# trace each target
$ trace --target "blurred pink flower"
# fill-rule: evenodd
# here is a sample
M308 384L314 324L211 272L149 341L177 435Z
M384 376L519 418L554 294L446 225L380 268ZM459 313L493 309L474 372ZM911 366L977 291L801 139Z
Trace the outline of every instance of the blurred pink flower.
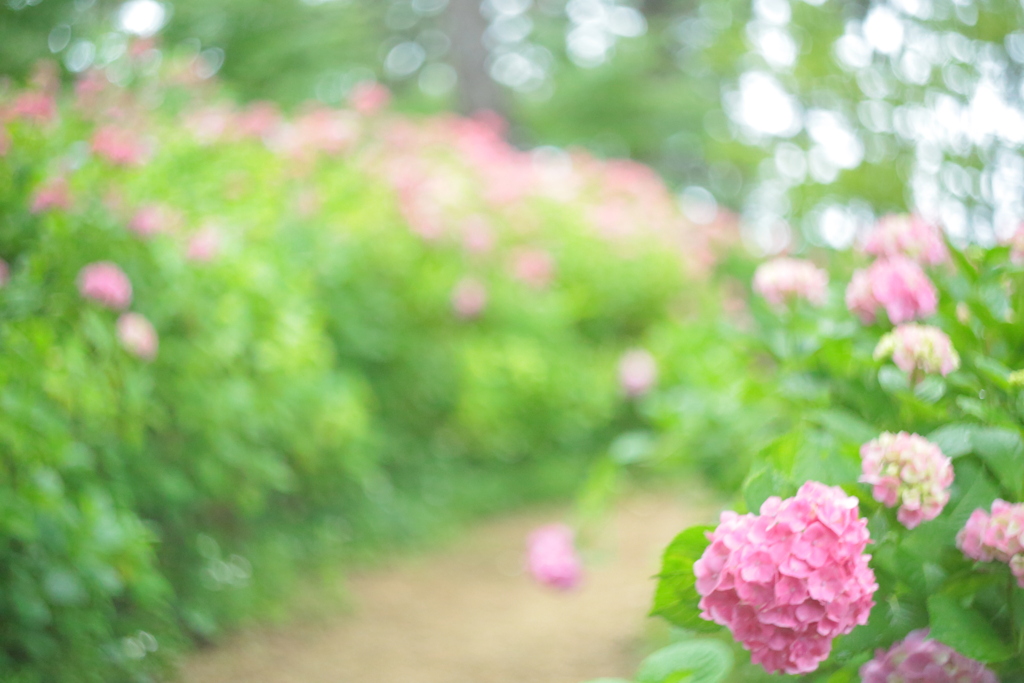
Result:
M906 373L911 374L918 370L926 374L939 373L944 376L956 370L960 365L960 359L949 338L942 330L937 327L912 323L905 323L898 326L891 332L883 336L876 347L874 354L876 360L891 358L896 365Z
M512 268L513 276L518 280L536 289L542 289L548 286L554 277L555 263L551 254L547 250L532 248L519 248L513 253Z
M990 513L980 508L973 511L966 524L956 537L957 547L968 557L977 561L988 562L995 560L1008 564L1020 587L1024 588L1024 503L1013 504L997 498L992 504Z
M865 239L864 252L880 257L905 256L922 264L935 265L948 262L950 256L941 229L936 225L925 220L918 215L903 215L891 214L882 217Z
M95 301L111 309L125 309L132 301L132 286L130 280L118 266L110 262L97 262L85 266L79 273L77 282L81 296Z
M954 471L950 459L934 444L919 435L902 432L896 434L884 433L860 448L863 475L859 481L872 485L874 499L890 508L899 504L898 521L910 530L938 516L950 499L949 489L954 479Z
M281 123L282 117L275 103L269 102L254 102L235 116L232 132L234 136L243 139L267 139L277 128Z
M861 683L999 683L997 676L983 664L960 654L948 646L930 638L927 628L911 632L904 640L895 644L887 651L878 648L873 659L862 666L859 671Z
M46 92L28 91L20 94L10 105L7 113L10 118L23 120L35 124L46 124L52 122L57 117L57 106L55 96Z
M391 93L387 87L374 81L362 81L354 86L349 96L349 100L353 108L362 115L372 115L386 107L391 99Z
M934 286L917 263L904 256L876 260L869 268L855 271L846 292L846 304L866 325L875 322L879 306L884 308L891 323L897 324L932 315L936 310L939 297Z
M817 306L824 305L827 296L828 276L827 272L808 261L786 257L779 257L760 265L755 272L752 288L774 307L782 307L789 301L795 299L803 299Z
M221 238L220 231L216 228L208 226L197 231L190 239L187 248L186 255L188 259L197 262L209 262L215 259L219 254L221 247Z
M147 361L153 360L156 356L158 349L158 336L152 325L143 315L129 311L119 316L117 323L117 330L119 339L124 348L133 355Z
M811 481L802 485L793 499L768 498L761 507L759 515L722 512L720 524L708 537L711 543L693 566L702 618L728 627L735 638L751 651L751 659L770 673L804 674L815 670L829 656L834 638L866 623L873 604L873 596L878 587L865 548L870 540L865 519L859 516L857 498L845 494L842 489Z
M72 205L72 200L66 179L62 176L57 176L46 181L36 189L32 197L31 212L37 214L54 209L69 210Z
M463 247L471 254L480 255L488 253L493 249L495 241L494 232L487 220L481 216L477 215L469 218L463 223Z
M147 147L134 133L123 128L112 126L104 126L95 131L92 138L91 147L92 151L112 164L124 166L133 166L143 164L148 154Z
M627 396L633 398L641 396L649 392L657 380L658 370L656 361L650 353L643 349L632 349L623 354L619 362L618 369L619 382L622 390Z
M479 280L472 277L466 277L457 283L451 295L452 306L457 316L463 319L471 319L480 315L486 306L488 296L486 286Z
M175 212L164 205L156 204L150 204L139 208L129 222L129 229L140 237L146 238L169 231L176 221Z
M10 278L10 269L8 263L4 260L0 258L0 287L4 286L9 282Z
M536 529L530 534L527 544L527 567L534 579L543 584L562 590L568 590L577 586L582 578L582 567L574 546L574 535L572 529L563 524L553 524Z

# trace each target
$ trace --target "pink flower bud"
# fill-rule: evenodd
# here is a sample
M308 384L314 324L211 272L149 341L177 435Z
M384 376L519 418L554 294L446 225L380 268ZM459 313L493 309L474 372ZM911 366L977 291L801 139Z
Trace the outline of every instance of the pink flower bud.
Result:
M883 216L865 240L863 249L866 253L881 257L905 256L919 263L933 265L948 262L950 257L940 228L917 215L892 215Z
M909 374L918 371L928 374L940 373L943 377L959 368L960 360L948 336L938 328L914 323L904 323L882 337L874 352L874 359L879 360L891 358L900 369Z
M861 447L862 469L862 482L872 485L874 499L889 507L901 504L897 517L900 523L912 530L922 522L931 520L938 516L950 499L949 489L954 479L954 471L950 459L943 454L939 447L918 435L901 432L897 434L885 433Z
M846 304L866 325L875 322L878 307L884 308L891 322L897 324L932 315L937 307L938 294L934 286L918 265L906 257L899 256L876 261L868 268L855 271L846 292Z
M118 266L109 262L97 262L85 266L78 275L78 286L81 296L94 301L112 309L125 309L132 301L132 286L128 278Z
M803 299L817 306L824 304L827 294L828 274L809 261L785 257L780 257L760 265L755 272L753 284L754 291L775 307L781 307L793 299Z
M543 584L562 590L568 590L577 586L582 578L582 568L574 546L574 533L568 526L561 524L553 524L536 529L529 535L527 546L527 567L534 579Z
M658 371L656 360L649 352L643 349L631 349L621 357L618 368L619 381L623 392L629 397L633 398L641 396L649 392L656 382Z
M487 300L487 290L484 284L476 278L468 277L460 281L453 290L451 298L452 307L458 317L468 320L479 316L486 306Z
M128 312L119 316L117 323L117 330L119 339L124 348L133 355L149 362L155 358L158 350L158 336L152 325L145 317L138 313Z
M782 500L774 496L764 502L759 515L722 512L720 524L708 537L711 543L693 567L703 618L725 626L751 653L751 659L771 673L803 674L813 671L829 656L834 638L866 623L878 587L864 551L869 539L866 519L859 517L857 498L845 494L842 489L811 481L804 484L793 498Z

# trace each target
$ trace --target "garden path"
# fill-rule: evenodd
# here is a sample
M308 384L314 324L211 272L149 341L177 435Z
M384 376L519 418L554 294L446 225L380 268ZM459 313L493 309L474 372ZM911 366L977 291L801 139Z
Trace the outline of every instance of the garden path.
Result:
M353 608L347 613L308 624L251 631L222 646L199 653L185 664L183 683L576 683L603 676L630 676L645 649L644 629L659 628L659 622L646 619L661 550L683 527L712 520L717 504L701 492L686 491L686 496L648 493L625 498L617 506L587 555L587 578L579 590L569 593L551 592L531 582L522 571L524 538L535 525L559 519L559 510L534 510L485 521L443 549L420 556L400 558L385 568L355 574L348 579Z

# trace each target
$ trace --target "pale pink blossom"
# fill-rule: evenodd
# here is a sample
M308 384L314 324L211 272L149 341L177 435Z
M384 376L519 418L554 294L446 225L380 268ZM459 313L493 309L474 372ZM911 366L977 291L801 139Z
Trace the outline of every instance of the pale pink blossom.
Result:
M842 489L811 481L804 484L792 499L768 498L761 507L759 515L723 511L719 527L707 535L711 543L693 567L703 618L728 627L735 638L751 652L751 659L771 673L804 674L815 670L830 654L833 639L867 622L877 585L864 547L870 542L866 519L859 517L857 498L845 494Z
M577 586L582 578L582 566L574 545L574 535L572 529L563 524L553 524L538 528L531 533L527 542L527 567L534 579L543 584L562 590L568 590Z
M948 262L950 256L940 228L917 215L901 215L891 214L882 217L864 240L864 252L880 257L906 256L920 264L935 265Z
M143 164L149 152L147 145L132 132L121 127L109 126L104 126L95 131L92 138L91 145L92 151L112 164L123 166L133 166Z
M372 115L386 107L391 99L391 93L387 87L374 81L362 81L354 86L349 96L349 100L353 108L362 115Z
M457 316L463 319L471 319L480 315L486 306L488 296L486 287L479 279L468 277L461 280L454 288L451 297L452 306Z
M132 301L132 286L130 281L123 271L116 265L110 262L97 262L85 266L79 273L77 282L81 296L95 301L111 309L125 309Z
M884 433L860 448L863 475L859 481L872 485L874 499L890 508L900 505L897 517L900 523L911 529L938 516L950 499L949 489L955 479L951 461L938 446L918 435L900 432L898 434Z
M494 232L487 220L480 216L472 216L463 223L463 246L470 254L479 255L488 253L493 249L495 241Z
M752 288L774 307L780 307L795 299L802 299L818 306L824 304L827 296L828 276L827 272L809 261L787 257L779 257L760 265L755 272Z
M874 323L879 307L885 310L890 322L897 324L929 316L936 311L938 300L937 290L917 263L904 256L876 260L869 268L856 270L846 292L846 305L866 324Z
M20 94L8 108L8 116L13 119L20 119L35 124L46 124L52 122L57 117L57 106L55 96L47 92L28 91Z
M119 316L117 323L117 330L119 339L124 348L133 355L149 362L155 358L158 350L158 336L153 326L143 315L129 311Z
M983 664L960 654L948 646L930 638L928 629L921 629L912 632L902 641L893 645L889 650L877 650L873 659L860 667L859 674L862 683L999 683L997 676Z
M177 221L177 215L173 210L163 205L151 204L139 208L129 222L129 229L138 236L148 238L158 234L168 232Z
M67 181L63 176L57 176L46 181L36 189L32 196L30 211L36 214L56 209L69 210L73 204Z
M542 289L548 286L554 277L555 263L551 254L546 250L531 248L520 248L513 253L512 268L513 276L518 280L536 289Z
M619 384L626 396L633 398L641 396L649 392L656 383L658 371L656 360L649 352L643 349L632 349L623 354L619 362L618 369Z
M876 360L891 358L900 369L909 374L920 372L927 374L939 373L944 376L960 368L960 359L948 336L940 328L914 323L905 323L898 326L891 332L883 336L876 347L873 355Z
M216 227L208 226L197 231L190 239L186 251L186 255L189 260L196 262L205 263L213 261L219 254L221 249L221 236L220 232Z
M995 560L1009 564L1019 586L1024 587L1024 503L1013 504L997 498L992 504L990 513L980 508L973 511L964 528L960 530L956 538L957 546L968 557L977 561L988 562Z

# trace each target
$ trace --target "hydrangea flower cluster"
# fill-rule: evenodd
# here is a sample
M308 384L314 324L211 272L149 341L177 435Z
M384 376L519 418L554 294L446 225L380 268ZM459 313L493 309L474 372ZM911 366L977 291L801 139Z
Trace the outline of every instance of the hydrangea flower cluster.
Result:
M780 257L762 264L756 269L753 281L753 289L774 307L782 307L789 299L803 299L814 305L823 305L827 295L828 273L809 261L785 257Z
M1008 563L1020 587L1024 588L1024 503L1013 504L997 498L991 506L991 514L980 508L974 511L956 538L957 546L968 557L977 561L990 562L994 560Z
M805 483L793 498L782 500L776 496L766 500L758 515L723 512L719 526L709 536L710 544L694 566L702 618L728 627L736 639L752 652L752 660L771 673L803 674L815 670L830 654L833 639L866 623L873 604L873 596L878 587L864 550L869 540L867 520L858 516L858 500L839 489L813 481Z
M919 435L901 432L897 434L885 433L863 445L860 450L863 475L860 481L872 485L874 499L890 508L899 504L898 521L910 530L938 516L950 499L949 487L953 484L954 472L950 459L944 455L939 447Z
M132 286L130 281L123 271L115 264L103 261L90 264L82 268L78 276L78 287L81 295L111 309L121 310L129 306L132 299Z
M905 683L999 683L996 675L981 662L965 657L946 645L930 639L928 629L912 631L903 641L894 645L887 651L877 650L874 658L860 668L859 673L862 683L889 683L896 680Z
M568 590L576 587L582 578L582 566L574 547L574 534L571 528L563 524L552 524L534 530L528 538L527 565L532 576L540 583L562 590Z
M846 306L866 324L875 322L879 306L884 308L891 322L897 324L929 316L936 312L938 295L934 286L918 264L906 257L897 256L875 261L869 268L856 270L846 292Z
M873 355L876 360L891 358L900 369L909 374L919 371L928 374L938 373L944 376L958 369L960 365L960 359L949 338L943 331L936 327L911 323L898 325L892 332L883 336L876 347Z
M948 262L950 256L940 228L917 215L901 215L891 214L881 218L865 240L864 251L875 256L882 257L906 256L920 263L934 265Z
M619 381L623 392L629 397L634 398L644 395L653 387L657 380L658 369L656 361L650 353L643 349L631 349L621 356L618 368Z

